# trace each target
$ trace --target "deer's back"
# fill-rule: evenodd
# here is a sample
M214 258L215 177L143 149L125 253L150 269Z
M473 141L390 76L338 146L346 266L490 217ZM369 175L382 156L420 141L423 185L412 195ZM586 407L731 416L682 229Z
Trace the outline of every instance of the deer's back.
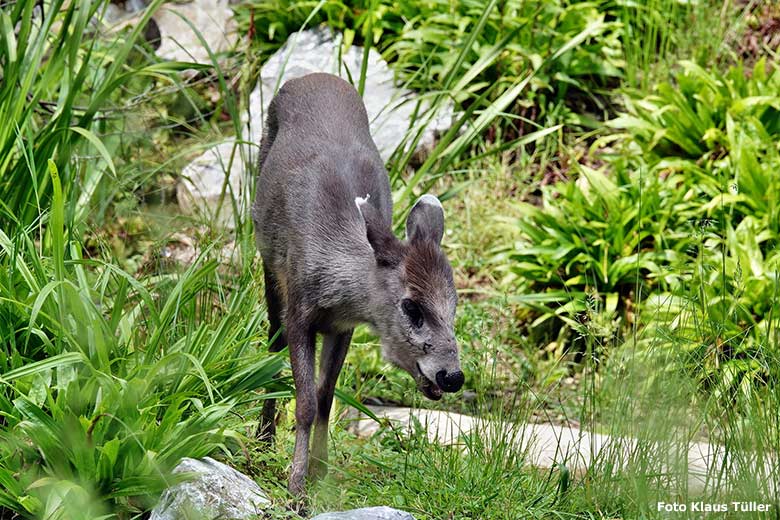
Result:
M379 209L388 226L391 226L392 206L388 176L369 132L368 120L362 100L352 86L337 77L326 74L312 74L286 83L271 102L261 155L261 167L253 212L258 246L265 265L295 291L317 295L321 299L339 291L338 284L350 291L353 278L375 260L365 234L365 225L355 204L355 198L370 195L369 201ZM337 299L344 295L334 294Z

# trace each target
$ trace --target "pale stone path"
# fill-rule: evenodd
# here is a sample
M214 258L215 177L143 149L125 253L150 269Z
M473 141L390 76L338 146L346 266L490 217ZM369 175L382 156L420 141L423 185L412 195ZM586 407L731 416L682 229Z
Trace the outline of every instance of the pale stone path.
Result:
M526 464L541 468L552 468L561 462L575 475L582 474L602 457L608 457L611 462L618 461L619 467L627 467L638 455L655 462L655 467L671 475L686 475L689 493L698 493L712 489L715 483L708 478L728 479L729 475L721 473L720 469L726 467L727 453L724 447L703 442L692 442L686 445L663 446L651 443L642 443L641 450L637 439L588 432L572 427L547 424L516 424L486 420L452 412L394 407L368 406L378 417L387 419L402 432L411 430L415 421L425 428L429 440L440 444L466 447L464 437L477 433L487 447L496 443L513 445L517 453L524 453ZM365 416L358 416L350 426L351 431L362 437L371 436L381 428L377 422ZM772 475L771 460L764 458L764 475ZM773 494L777 493L777 483L772 483ZM754 466L759 471L761 463L756 459ZM719 490L726 481L721 480Z

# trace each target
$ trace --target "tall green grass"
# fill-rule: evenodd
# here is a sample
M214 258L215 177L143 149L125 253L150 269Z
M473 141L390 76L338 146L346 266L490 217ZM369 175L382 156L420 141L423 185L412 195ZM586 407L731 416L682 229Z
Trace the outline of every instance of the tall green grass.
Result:
M204 247L195 263L181 273L152 272L148 277L136 277L116 266L115 259L86 256L82 233L100 184L117 174L117 141L98 137L122 126L113 119L123 103L121 88L142 75L172 81L166 76L190 65L178 63L157 64L144 61L134 47L138 35L160 1L153 3L135 29L103 40L95 26L106 2L46 2L42 17L31 2L13 2L2 10L0 115L6 123L0 130L0 200L0 401L0 513L28 518L127 518L151 509L162 490L178 480L170 472L183 456L198 457L221 451L228 457L251 434L252 420L244 428L230 429L225 420L238 412L256 416L253 408L265 388L287 396L290 388L276 374L286 365L283 356L270 356L265 349L264 322L266 318L250 256L240 267L226 269L218 260L220 252Z
M121 516L151 508L159 492L172 482L171 471L183 456L200 457L242 440L244 433L225 428L226 416L263 398L255 391L268 387L287 390L274 381L285 360L265 353L262 326L265 315L251 269L235 275L221 274L209 251L183 273L138 280L108 262L82 259L79 242L67 236L63 218L65 205L55 165L49 163L53 196L47 223L47 237L37 245L29 232L0 233L0 293L3 304L0 331L7 342L0 357L0 412L3 426L0 453L0 505L26 517L85 518L105 512ZM87 517L67 504L83 508L85 499L89 505Z
M729 32L737 28L740 22L738 8L727 1L717 0L706 0L699 2L689 2L677 0L652 0L644 2L626 0L604 1L606 7L620 22L620 36L624 58L624 85L646 91L652 88L655 82L665 79L679 59L689 59L703 66L716 66L728 53L725 43Z
M2 82L0 86L0 120L4 121L0 134L0 224L5 230L18 225L24 227L31 225L49 204L52 193L47 161L51 158L57 166L68 202L66 212L69 219L74 219L105 174L115 172L110 152L95 135L112 126L105 110L111 108L123 83L137 75L154 75L178 68L172 64L133 67L128 58L143 27L160 1L155 2L135 29L124 37L105 42L98 38L94 21L106 4L102 1L70 2L55 0L37 10L35 2L12 2L0 12Z
M540 441L530 439L531 429L525 426L547 410L549 395L526 387L522 394L505 393L503 397L478 395L473 413L479 417L472 432L450 440L448 431L439 433L448 439L442 444L430 437L429 426L413 420L408 424L383 426L369 439L359 441L342 429L335 430L334 458L342 462L333 465L327 480L312 489L314 511L387 504L410 511L419 519L454 518L510 519L515 518L667 518L658 508L658 502L685 504L689 510L682 518L701 518L700 514L690 510L692 503L728 504L736 500L770 505L770 514L755 518L772 518L778 503L777 417L771 415L778 398L778 392L745 392L736 406L724 404L719 396L701 396L695 377L677 369L676 358L684 354L661 347L651 350L626 346L602 364L589 357L582 383L582 404L569 421L582 430L610 436L606 442L581 440L578 452L559 450L552 465L548 460L541 469L531 466ZM708 457L705 472L688 460L699 456ZM754 516L731 510L721 517L734 519ZM599 337L593 336L587 340L592 351L598 349ZM709 452L701 444L708 433L712 448ZM349 415L341 420L345 431L352 427Z

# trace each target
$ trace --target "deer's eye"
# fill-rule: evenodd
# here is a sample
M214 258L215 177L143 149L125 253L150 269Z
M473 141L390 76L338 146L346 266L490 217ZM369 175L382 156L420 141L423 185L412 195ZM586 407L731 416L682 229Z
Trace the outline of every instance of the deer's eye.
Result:
M422 311L419 305L415 302L409 299L404 299L402 302L402 307L403 311L415 327L420 328L423 324L423 316Z

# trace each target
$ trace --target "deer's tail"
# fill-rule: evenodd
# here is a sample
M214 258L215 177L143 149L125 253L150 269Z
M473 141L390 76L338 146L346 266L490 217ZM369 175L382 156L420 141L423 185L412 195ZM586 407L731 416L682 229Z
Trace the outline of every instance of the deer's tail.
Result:
M269 106L260 146L259 162L258 167L258 175L262 170L264 163L277 134L278 127L278 123L276 111L276 97L270 102Z

